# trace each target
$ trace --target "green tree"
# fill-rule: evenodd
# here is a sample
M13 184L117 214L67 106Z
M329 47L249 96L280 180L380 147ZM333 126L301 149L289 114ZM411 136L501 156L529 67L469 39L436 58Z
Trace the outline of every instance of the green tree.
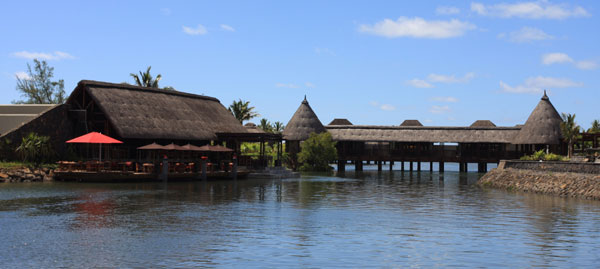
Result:
M23 137L20 145L15 150L20 156L23 162L31 162L36 165L38 165L45 161L49 160L52 157L53 153L52 147L50 143L50 138L47 136L40 136L32 131L26 136Z
M271 123L265 118L264 118L260 120L260 123L258 127L262 129L263 130L268 133L272 133L273 131Z
M134 80L136 84L136 85L144 87L159 88L158 84L161 78L162 78L161 74L158 74L155 79L150 73L151 67L152 66L148 66L146 72L139 71L139 77L137 74L131 73L130 74L131 78L132 76Z
M27 65L27 78L17 76L17 84L16 89L22 94L20 95L26 99L24 100L13 101L13 103L24 104L61 104L65 102L64 80L52 81L54 68L47 65L46 61L41 61L34 59L34 66L33 71L29 62Z
M576 124L575 119L575 114L562 113L562 118L563 122L561 122L561 129L563 136L564 140L568 143L568 157L571 158L573 154L573 145L576 139L580 132L580 126Z
M596 119L592 123L591 128L588 129L588 132L591 133L599 133L600 131L600 121Z
M233 101L233 103L229 106L229 110L239 122L243 124L244 121L249 120L258 116L260 115L254 111L255 107L250 107L249 103L251 102L247 101L242 101L241 99L238 101Z
M311 133L308 139L302 143L300 152L298 155L298 161L302 164L299 169L302 171L328 171L332 169L332 167L328 165L337 158L336 142L333 141L331 134L327 132L324 132L319 134Z
M281 134L283 131L285 127L283 123L279 121L277 121L272 124L272 128L273 132L277 134Z

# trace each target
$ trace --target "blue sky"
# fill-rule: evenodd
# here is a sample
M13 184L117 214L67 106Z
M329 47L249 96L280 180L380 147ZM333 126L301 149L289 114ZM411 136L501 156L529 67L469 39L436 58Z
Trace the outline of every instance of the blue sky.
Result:
M418 119L425 125L448 126L468 125L478 119L488 119L500 126L511 126L525 122L546 88L558 112L576 113L578 124L587 129L593 119L600 119L600 101L599 2L595 1L506 1L309 1L111 1L8 1L0 11L0 103L8 103L19 98L15 76L21 76L33 57L47 60L55 69L55 78L64 78L66 91L70 93L78 81L85 79L113 82L133 82L129 74L152 66L152 74L162 74L161 86L174 86L177 90L218 97L226 107L235 99L249 100L263 118L287 123L306 94L311 105L325 125L334 118L347 118L355 124L397 125L406 119Z

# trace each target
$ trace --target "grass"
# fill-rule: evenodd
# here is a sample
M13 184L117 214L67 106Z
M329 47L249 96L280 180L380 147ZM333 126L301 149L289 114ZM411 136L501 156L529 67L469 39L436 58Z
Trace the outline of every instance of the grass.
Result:
M34 167L35 166L31 163L17 162L10 162L0 161L0 169L14 169L30 167ZM52 163L47 163L49 164L41 164L40 167L43 168L47 168L54 169L58 166L57 165Z

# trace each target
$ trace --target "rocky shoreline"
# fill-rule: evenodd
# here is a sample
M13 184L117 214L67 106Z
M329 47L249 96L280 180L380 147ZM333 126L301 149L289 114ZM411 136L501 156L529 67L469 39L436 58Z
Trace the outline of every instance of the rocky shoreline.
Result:
M35 169L25 168L0 168L0 182L32 182L53 181L53 170L49 168L39 168Z
M598 174L567 172L561 172L541 171L524 169L504 168L496 168L484 175L477 183L480 186L498 188L514 191L518 191L556 195L566 197L575 197L589 199L600 200L600 175Z

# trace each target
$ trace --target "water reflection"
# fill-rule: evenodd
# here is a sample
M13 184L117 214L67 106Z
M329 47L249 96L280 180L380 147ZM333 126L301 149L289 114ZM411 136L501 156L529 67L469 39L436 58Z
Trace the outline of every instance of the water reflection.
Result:
M4 239L0 244L0 252L13 254L0 257L0 267L140 267L153 266L176 267L211 266L277 267L282 266L321 267L345 265L387 267L414 265L422 267L471 265L523 267L540 266L593 266L600 261L596 251L600 246L600 202L484 189L474 186L480 174L451 172L442 173L395 171L367 171L348 171L343 174L309 174L295 179L184 182L125 184L8 184L0 186L0 229Z

